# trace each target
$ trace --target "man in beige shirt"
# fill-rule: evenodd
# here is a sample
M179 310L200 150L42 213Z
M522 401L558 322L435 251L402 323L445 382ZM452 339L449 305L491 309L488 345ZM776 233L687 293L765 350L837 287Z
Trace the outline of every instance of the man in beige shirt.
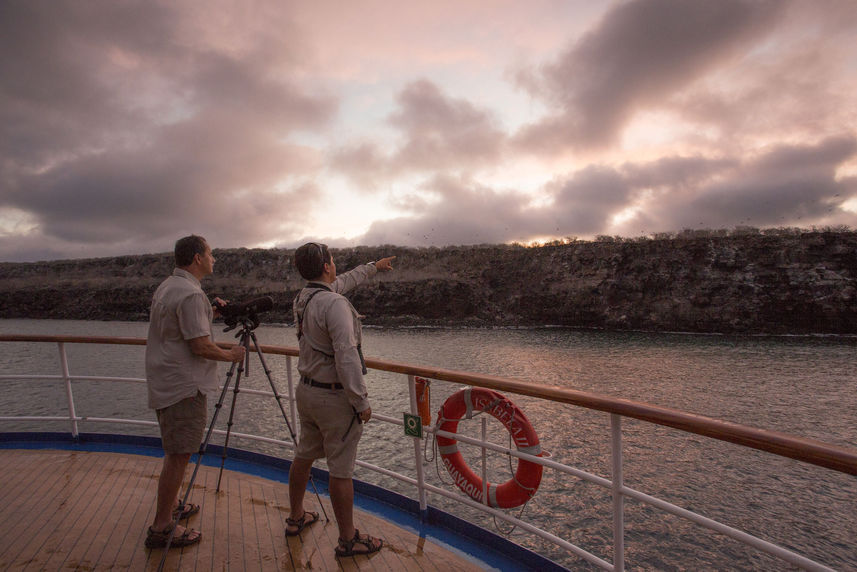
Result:
M240 362L246 353L242 346L235 346L227 351L217 346L210 337L214 311L200 285L200 280L212 273L215 260L208 244L203 237L192 235L177 241L175 245L176 268L171 276L161 283L153 297L146 350L146 371L149 407L156 410L165 454L158 485L156 514L147 535L146 547L157 548L166 546L176 518L187 518L199 510L199 506L190 504L179 506L178 495L187 465L192 454L198 451L205 427L207 414L207 395L214 393L218 386L216 361ZM186 546L201 540L200 531L179 526L174 533L170 547Z
M366 535L360 535L353 522L353 475L358 443L363 431L362 424L370 420L372 413L363 376L366 372L362 354L360 317L343 293L351 290L378 272L391 270L394 256L360 266L338 277L335 264L327 246L309 242L296 250L295 263L300 273L308 282L295 299L293 306L298 331L299 345L298 370L302 377L296 395L301 431L289 475L290 513L285 532L287 536L298 535L307 526L318 520L318 514L304 510L303 503L312 465L315 459L326 457L330 476L330 496L339 530L339 543L335 550L337 556L373 553L381 548L382 540Z

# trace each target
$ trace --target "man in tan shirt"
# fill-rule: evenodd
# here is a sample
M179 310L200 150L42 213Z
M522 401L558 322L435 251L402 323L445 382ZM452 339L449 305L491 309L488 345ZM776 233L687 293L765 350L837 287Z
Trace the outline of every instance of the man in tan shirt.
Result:
M358 443L363 431L362 424L370 420L372 413L363 376L366 372L362 354L360 317L343 293L356 287L379 271L391 271L393 256L360 266L338 277L335 264L326 244L308 243L295 250L295 263L300 273L308 282L295 299L293 306L298 331L299 345L298 370L302 377L296 395L301 431L289 477L290 511L285 534L289 536L297 535L307 526L318 520L318 514L304 510L303 501L314 459L326 458L330 476L330 496L339 530L339 543L335 550L337 556L374 553L381 548L382 540L366 535L360 535L353 522L353 475Z
M162 282L153 296L146 350L146 371L149 406L156 410L165 454L158 485L156 514L147 535L146 547L157 548L166 546L176 518L186 518L199 511L198 505L179 506L178 495L187 465L192 454L198 451L205 427L207 414L207 395L215 392L218 386L216 361L239 362L244 358L245 348L236 345L227 351L217 346L210 337L214 311L200 285L200 280L212 273L215 260L204 238L192 235L178 240L175 246L176 267L172 275ZM200 531L178 526L170 546L179 547L195 543L201 539Z

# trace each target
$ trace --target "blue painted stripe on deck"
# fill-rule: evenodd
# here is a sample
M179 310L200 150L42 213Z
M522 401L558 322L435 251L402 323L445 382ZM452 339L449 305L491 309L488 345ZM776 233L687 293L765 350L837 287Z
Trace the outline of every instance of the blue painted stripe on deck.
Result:
M354 479L355 505L361 509L439 544L477 563L484 568L508 571L561 571L567 569L536 553L518 545L488 530L433 507L429 507L424 518L420 518L419 504L416 500L372 484ZM142 436L84 433L76 440L68 433L51 433L9 432L0 434L0 449L54 449L120 453L156 457L163 457L160 438ZM289 460L229 447L225 464L226 469L265 478L275 482L288 483ZM220 467L223 447L211 444L200 462L205 466ZM320 494L327 494L328 473L313 467L313 478ZM197 454L191 458L191 463L197 463Z

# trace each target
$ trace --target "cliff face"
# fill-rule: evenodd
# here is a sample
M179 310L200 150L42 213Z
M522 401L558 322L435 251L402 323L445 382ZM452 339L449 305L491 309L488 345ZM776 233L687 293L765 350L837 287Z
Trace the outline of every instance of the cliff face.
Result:
M466 325L470 326L555 325L616 329L740 333L857 333L857 232L761 233L734 236L687 236L656 240L574 242L534 248L508 245L414 249L386 246L333 250L340 272L370 260L396 254L395 271L377 276L374 287L362 287L349 296L368 324L395 325ZM45 318L146 320L152 292L174 267L171 253L99 259L30 263L0 263L0 318ZM292 250L215 250L215 274L202 283L208 293L237 302L267 295L275 300L275 309L262 316L264 322L291 322L291 301L303 283L292 264Z

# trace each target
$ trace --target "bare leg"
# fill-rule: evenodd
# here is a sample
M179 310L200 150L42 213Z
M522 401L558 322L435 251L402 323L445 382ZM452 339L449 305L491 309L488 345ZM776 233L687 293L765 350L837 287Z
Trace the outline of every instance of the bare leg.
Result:
M339 531L339 541L349 541L355 538L356 530L353 521L353 507L354 497L353 480L349 478L342 478L330 477L330 495ZM354 543L356 553L369 552L369 548L362 544ZM371 544L375 547L373 551L378 550L381 546L381 540L371 538ZM359 538L368 538L364 532Z
M173 523L172 513L184 476L191 454L166 454L163 463L158 483L158 492L155 518L151 528L156 531L161 531L169 527ZM184 531L184 527L177 527L176 533L180 534Z
M344 478L330 477L330 495L333 508L339 531L339 538L349 540L353 538L355 533L355 528L353 522L353 482L351 478Z
M295 458L292 463L289 474L290 519L297 520L302 519L304 512L303 503L307 485L309 481L311 469L314 461L310 459Z

